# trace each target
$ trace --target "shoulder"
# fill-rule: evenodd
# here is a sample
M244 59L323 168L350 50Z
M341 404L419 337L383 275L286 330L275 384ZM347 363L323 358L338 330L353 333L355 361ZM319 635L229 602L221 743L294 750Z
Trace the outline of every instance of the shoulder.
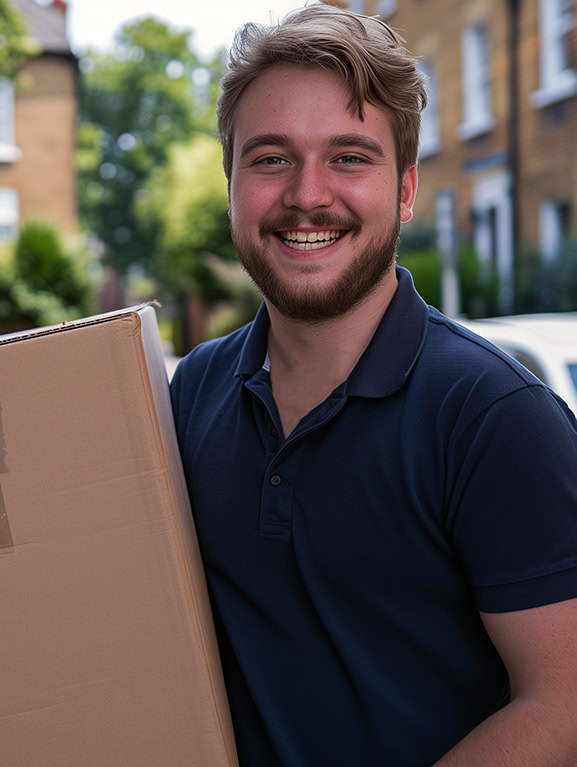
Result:
M234 372L252 323L250 323L226 336L201 343L182 359L175 375L178 379L193 377L206 373L207 369L212 369L216 372L225 373L232 368Z
M564 402L534 375L516 360L494 345L456 322L449 319L430 306L426 337L418 363L418 378L425 383L429 398L439 397L446 408L452 404L459 414L466 415L470 421L501 401L511 400L511 409L515 410L514 402L524 403L518 407L526 407L528 402L538 403L538 409L562 410L570 413Z
M222 386L229 386L234 379L241 353L253 323L249 324L226 336L205 342L197 346L181 360L175 372L170 387L173 406L176 415L183 410L188 410L192 402L198 395L200 391L205 391L210 393L214 396L222 394Z

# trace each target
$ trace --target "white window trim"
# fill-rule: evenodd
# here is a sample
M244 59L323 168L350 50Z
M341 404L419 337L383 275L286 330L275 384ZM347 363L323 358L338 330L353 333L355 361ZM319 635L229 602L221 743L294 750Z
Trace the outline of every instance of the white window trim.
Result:
M481 25L473 25L463 29L461 44L462 66L463 121L457 128L457 135L461 140L466 141L491 131L495 126L495 121L491 107L491 93L489 88L489 105L483 105L480 100L478 74L478 61L474 61L478 54L477 50L479 29L486 35L488 31ZM490 67L490 55L486 64Z
M539 0L540 38L540 88L532 94L532 103L539 109L569 98L577 93L577 71L573 69L559 69L558 62L558 52L555 47L558 40L558 29L559 20L556 14L557 7L556 0Z
M3 105L0 102L0 109L2 106L7 110L8 116L4 128L0 133L0 163L12 163L18 161L21 156L21 152L14 144L14 84L5 78L0 78L0 101Z
M431 62L423 61L418 68L428 77L428 84L429 98L427 106L421 116L421 132L419 146L419 159L425 159L438 153L441 149L441 145L438 102L438 96L439 92L435 67ZM423 130L428 126L428 131Z
M462 141L466 141L490 132L495 126L495 118L491 115L485 115L481 118L474 121L464 122L457 127L457 132L458 136Z
M540 249L543 262L552 262L560 255L564 241L560 207L558 202L552 199L542 200L539 211L540 231Z
M11 187L0 187L0 242L4 242L9 241L16 236L19 222L19 196L17 190ZM9 229L11 233L5 237L2 233L2 229Z
M511 194L511 178L509 173L502 171L478 181L473 188L473 209L479 218L484 216L491 207L496 209L496 233L497 241L496 264L500 280L499 305L503 314L511 314L513 303L513 277L514 273L513 258L513 216ZM475 225L474 238L474 246L481 261L486 263L489 256L489 234L486 224Z
M0 163L14 163L20 160L22 155L21 150L17 147L13 145L9 144L4 144L0 143Z
M534 92L531 97L533 105L538 108L542 108L557 103L573 96L577 93L577 72L570 70L566 70L558 74L555 82Z

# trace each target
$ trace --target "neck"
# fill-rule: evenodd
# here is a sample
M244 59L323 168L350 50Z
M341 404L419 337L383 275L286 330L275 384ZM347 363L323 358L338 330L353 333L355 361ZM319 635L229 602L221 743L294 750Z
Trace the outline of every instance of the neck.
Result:
M367 347L396 290L397 284L396 276L393 270L370 296L344 316L318 323L308 323L286 318L267 302L271 325L268 339L271 367L276 368L277 373L303 375L314 380L318 384L333 388L346 379Z

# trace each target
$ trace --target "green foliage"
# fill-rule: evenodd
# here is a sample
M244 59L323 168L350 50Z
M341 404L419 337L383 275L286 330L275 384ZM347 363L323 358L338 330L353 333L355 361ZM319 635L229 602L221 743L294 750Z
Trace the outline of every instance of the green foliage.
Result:
M122 28L114 55L90 54L81 61L80 125L78 135L78 162L80 209L84 224L102 240L106 248L106 261L123 273L134 263L149 269L154 259L155 234L149 226L145 233L135 213L135 202L153 172L166 162L170 147L176 142L186 142L195 131L212 125L208 104L195 106L193 74L200 64L188 44L189 32L174 31L156 19L147 18ZM222 71L222 61L216 60L209 75L214 80Z
M94 285L89 275L87 263L83 261L81 253L72 253L65 248L58 233L52 225L41 221L28 221L21 228L15 244L12 271L13 281L10 290L13 301L19 311L29 315L35 313L42 324L85 315L92 313L95 307Z
M0 78L15 79L18 72L30 57L36 54L39 49L38 45L29 37L25 18L13 5L9 0L0 0Z
M577 240L566 244L557 259L545 263L536 251L525 252L518 274L515 307L515 311L520 313L577 311Z
M228 297L230 293L208 259L206 254L213 254L229 261L235 258L229 232L227 184L222 168L220 147L217 140L207 135L198 135L185 145L175 145L169 150L167 164L155 170L139 198L136 209L143 230L151 233L158 243L157 268L159 277L167 288L178 291L194 289L206 303L210 303Z
M405 254L429 252L436 248L436 232L433 224L426 222L414 222L403 225L399 239L398 250L399 257L403 257Z
M411 273L417 290L425 302L440 309L441 307L441 265L436 249L430 249L422 251L406 251L398 257L398 264L408 269Z
M477 318L495 316L499 314L499 304L498 300L499 290L498 272L494 263L485 265L481 263L476 254L473 247L470 243L463 243L460 248L458 264L458 271L460 290L461 313L472 318Z
M399 265L403 266L411 272L416 288L425 301L438 309L442 309L442 264L434 244L434 229L425 225L419 225L403 231L398 260ZM475 318L499 315L498 295L499 291L498 273L494 264L481 264L471 244L464 242L459 249L457 270L460 290L461 314Z

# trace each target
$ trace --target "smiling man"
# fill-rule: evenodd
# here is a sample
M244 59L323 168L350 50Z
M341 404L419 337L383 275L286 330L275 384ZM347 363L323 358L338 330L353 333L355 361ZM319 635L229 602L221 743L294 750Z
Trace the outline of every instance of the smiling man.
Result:
M229 336L197 347L181 364L172 383L174 414L207 576L242 767L375 767L567 767L577 763L577 427L573 416L562 401L513 360L423 303L407 271L394 267L399 226L410 219L417 186L416 163L421 112L427 100L423 82L399 37L380 21L317 5L291 14L277 27L244 26L235 40L219 106L219 127L229 185L231 230L238 257L265 297L254 322Z

